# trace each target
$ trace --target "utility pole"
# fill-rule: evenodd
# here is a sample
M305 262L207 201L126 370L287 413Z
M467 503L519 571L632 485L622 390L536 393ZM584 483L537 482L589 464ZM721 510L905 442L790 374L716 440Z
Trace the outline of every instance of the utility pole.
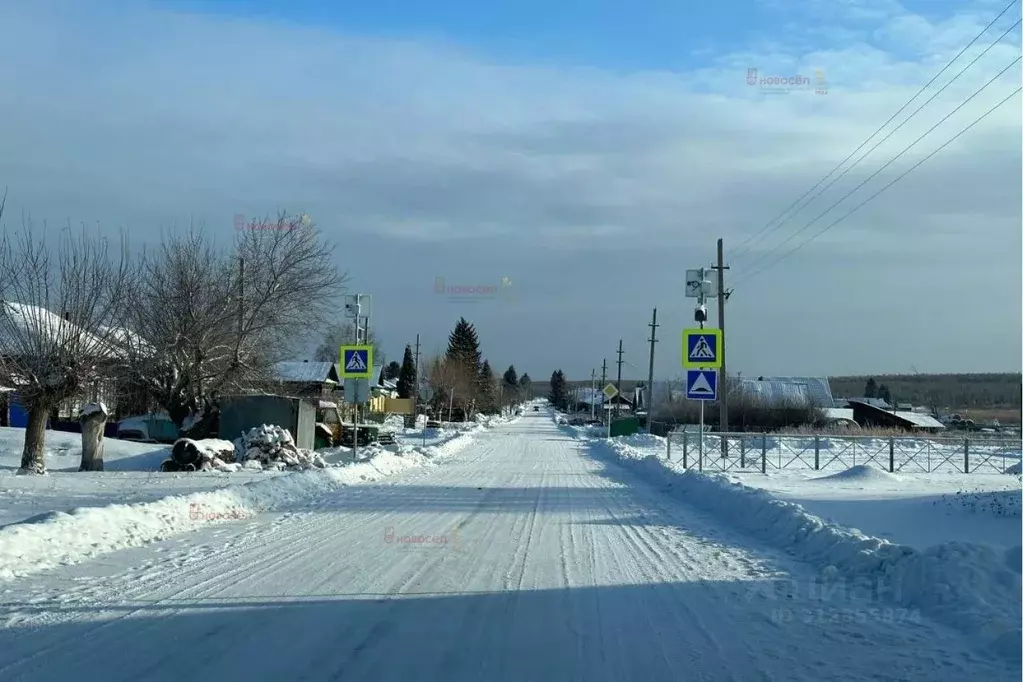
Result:
M727 295L724 285L724 270L729 269L724 263L723 238L718 238L717 243L717 264L711 267L717 271L718 324L721 331L721 346L718 350L721 362L718 379L719 407L719 428L722 433L728 433L728 404L727 375L725 351L725 303ZM722 454L727 457L727 440L724 436L721 440L723 450Z
M646 395L647 428L649 432L652 417L653 391L654 360L656 337L656 329L659 325L657 323L657 309L654 307L652 321L649 326L651 327L649 362L648 382L647 386Z
M618 358L617 363L618 367L616 388L618 389L618 396L620 401L621 389L621 376L623 360L622 361L623 349L623 342L620 338L618 352L617 350ZM615 417L619 416L619 403L615 403Z
M413 421L411 426L414 428L418 418L418 408L420 389L421 377L419 373L420 343L420 333L416 337L414 366L415 372L415 382L413 398ZM425 421L424 423L424 433L425 431ZM424 411L424 420L425 418L425 409Z
M595 369L591 369L591 383L590 387L591 391L589 398L589 401L591 405L591 422L595 416L595 404L596 394L595 381L596 383L595 374Z
M606 373L607 365L606 358L604 358L602 366L601 391L603 391L603 388L607 385L606 380ZM605 408L604 402L602 399L602 416L601 423L604 423L605 416L609 413ZM604 395L603 393L600 395Z

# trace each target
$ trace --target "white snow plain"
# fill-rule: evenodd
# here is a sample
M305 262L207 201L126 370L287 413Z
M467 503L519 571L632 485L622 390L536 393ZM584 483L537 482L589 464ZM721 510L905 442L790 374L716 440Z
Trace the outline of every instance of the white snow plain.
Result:
M141 502L109 502L65 510L55 509L0 527L0 581L84 560L113 550L137 546L196 528L197 523L249 518L263 511L281 509L302 499L347 485L377 479L411 467L427 464L434 458L446 456L469 443L472 433L485 427L477 426L440 445L419 450L407 445L397 454L377 448L371 450L375 455L369 461L314 471L306 471L233 486L237 473L228 478L203 478L208 472L193 472L186 474L152 473L146 478L157 481L173 476L180 489L199 488L201 492L181 493ZM93 474L92 481L82 481L81 488L97 482L110 483L111 477L100 472ZM16 476L11 483L20 483L28 479L42 480L46 477ZM109 491L126 480L115 476ZM126 444L114 440L122 451ZM68 476L81 477L83 471ZM218 485L214 490L201 490Z
M211 524L164 540L6 581L0 603L0 680L102 679L106 682L185 679L334 680L556 681L765 680L821 681L1019 680L1019 662L975 646L963 633L881 598L819 587L817 566L735 528L737 518L690 505L662 480L651 484L648 473L552 424L549 415L528 412L521 420L475 434L471 445L432 466L407 469L382 480L323 490L278 510ZM282 482L326 472L287 475ZM700 477L717 492L724 488L707 477Z
M857 466L840 473L774 471L767 475L750 473L724 474L683 468L681 461L667 460L665 439L647 435L601 440L577 431L597 453L609 453L634 467L687 502L711 512L754 537L786 551L819 570L823 589L847 589L851 585L862 586L892 604L916 610L963 632L973 644L996 655L1019 661L1021 642L1021 536L1018 477L1004 474L932 474L893 475L876 468ZM862 532L862 526L896 528L887 539ZM991 504L988 494L1002 497L1000 504ZM895 537L908 539L909 545L896 541ZM955 495L955 489L974 492Z

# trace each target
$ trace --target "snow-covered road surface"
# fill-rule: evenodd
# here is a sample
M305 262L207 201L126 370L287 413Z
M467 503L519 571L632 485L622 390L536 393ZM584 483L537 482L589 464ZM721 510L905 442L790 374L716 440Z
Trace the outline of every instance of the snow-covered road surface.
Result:
M716 519L693 510L614 463L595 460L545 414L528 413L525 418L480 434L475 445L441 466L401 474L383 483L351 487L311 501L294 512L269 514L225 524L6 584L0 596L0 680L19 680L372 680L376 681L657 680L1019 680L1019 665L982 658L957 633L876 601L868 603L813 589L806 568L741 536ZM778 594L779 577L789 590Z

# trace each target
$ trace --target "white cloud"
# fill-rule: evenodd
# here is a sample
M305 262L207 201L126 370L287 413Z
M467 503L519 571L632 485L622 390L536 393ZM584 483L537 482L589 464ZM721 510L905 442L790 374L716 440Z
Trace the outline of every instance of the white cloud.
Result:
M463 252L470 243L495 259L516 242L551 250L580 272L595 263L572 261L573 249L628 249L632 262L605 261L640 282L654 276L641 264L648 254L673 252L678 272L711 256L716 236L736 245L801 195L889 117L993 16L913 17L892 2L821 3L822 20L741 53L719 55L714 68L695 72L614 74L594 69L497 64L449 45L369 39L323 28L84 3L0 3L1 63L22 65L0 71L0 183L10 186L9 209L29 211L37 219L127 225L143 240L163 225L199 218L227 234L234 213L259 214L301 207L334 233L411 243L450 243ZM851 218L785 261L785 268L825 283L836 262L864 272L866 282L891 276L901 259L928 258L935 267L915 273L925 284L954 275L956 259L991 243L998 252L989 268L1019 298L1020 113L1017 99ZM1020 53L1014 34L830 191L735 264L735 270L798 229L901 149ZM1018 66L940 130L790 245L810 236L935 147L1019 84ZM767 75L826 73L828 95L801 92L766 97L745 82L748 67ZM973 321L1006 342L985 367L1018 367L1019 304L1008 317L973 309ZM846 350L833 372L874 371L887 360L852 346ZM798 373L805 354L781 354L780 367L763 367L751 349L744 361L752 371ZM780 281L774 270L755 281L757 296L771 302ZM916 324L900 333L917 335L921 347L946 324L935 316L932 328ZM851 301L865 301L878 294L867 287L843 293ZM814 311L819 292L807 292L803 310ZM899 257L878 264L878 249ZM840 316L829 302L820 316ZM671 294L682 318L690 311ZM975 45L974 55L1001 31Z

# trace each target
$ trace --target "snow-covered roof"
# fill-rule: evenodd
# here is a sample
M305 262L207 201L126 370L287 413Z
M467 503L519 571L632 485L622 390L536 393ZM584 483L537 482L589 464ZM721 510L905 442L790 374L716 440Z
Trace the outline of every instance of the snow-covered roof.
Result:
M276 363L276 374L281 381L295 383L337 383L337 377L335 369L335 363L327 362L293 361Z
M784 400L797 400L801 402L807 402L819 408L830 408L835 407L835 402L831 392L830 383L826 377L811 377L778 376L774 377L761 377L757 379L740 379L741 390L747 391L770 402L776 402Z
M0 349L17 354L20 339L33 335L45 336L48 342L57 342L73 336L82 337L76 344L86 347L95 347L98 351L102 344L98 339L79 327L43 307L27 304L5 301L0 304L0 316L3 320L0 324Z
M833 421L854 421L854 412L852 409L844 408L823 408L826 418Z
M918 427L927 428L945 428L943 424L929 415L913 412L905 412L901 411L890 413Z

